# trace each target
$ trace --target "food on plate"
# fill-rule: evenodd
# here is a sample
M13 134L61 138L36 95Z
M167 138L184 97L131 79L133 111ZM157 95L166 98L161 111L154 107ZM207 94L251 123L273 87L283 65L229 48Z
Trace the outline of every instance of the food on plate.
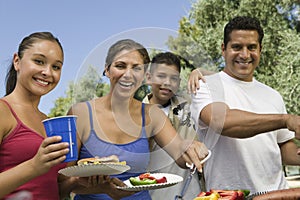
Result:
M156 184L165 183L167 182L167 178L165 176L158 178L153 176L149 173L145 173L143 174L142 174L137 177L130 177L129 182L130 180L130 182L133 186L144 185Z
M146 178L141 180L139 177L130 177L130 179L129 179L131 184L135 186L140 185L146 185L155 184L157 183L155 179L148 179Z
M210 191L206 192L200 192L196 198L193 199L195 200L244 200L246 196L248 196L250 192L249 190L217 190L211 189Z
M103 157L99 158L95 157L80 159L77 163L79 165L85 165L96 164L111 163L115 164L126 165L126 161L119 161L119 158L115 155L110 155L112 156Z
M300 188L293 188L289 189L284 189L267 192L264 194L257 196L254 197L253 200L281 200L279 199L298 200L300 197Z
M193 199L196 200L218 200L220 197L221 196L217 193L206 192L202 192L195 198ZM202 196L199 196L200 195Z

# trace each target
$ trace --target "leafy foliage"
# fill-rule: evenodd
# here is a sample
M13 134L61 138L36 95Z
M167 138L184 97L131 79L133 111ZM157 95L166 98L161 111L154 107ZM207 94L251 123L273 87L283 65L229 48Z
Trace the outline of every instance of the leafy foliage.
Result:
M55 104L53 108L51 109L49 115L48 113L48 117L54 117L63 116L67 114L67 110L68 111L72 104L72 93L74 85L71 83L67 92L66 91L67 96L65 97L59 97L59 98L55 100Z
M188 16L181 19L180 22L179 34L177 38L170 38L168 42L169 47L175 52L189 60L196 66L205 68L214 71L218 71L225 65L221 53L221 47L223 35L223 28L228 21L233 17L237 15L244 15L255 16L260 20L265 32L260 67L256 70L255 77L260 81L272 87L281 93L286 103L287 109L289 113L300 114L299 100L300 90L300 76L298 76L300 68L299 58L300 54L300 36L298 32L299 23L298 18L299 1L293 0L199 0L193 3L192 8Z
M300 114L299 100L300 90L300 76L298 76L300 68L299 58L300 44L298 13L300 1L296 0L199 0L194 2L188 16L181 19L178 37L174 38L170 37L168 43L169 49L189 61L193 65L187 65L181 83L181 91L185 89L188 74L192 66L204 68L213 71L218 71L225 65L221 53L221 47L223 35L223 27L231 18L237 15L250 15L259 18L265 31L265 37L263 43L262 55L260 65L256 71L255 77L259 80L279 91L282 95L286 104L288 113ZM108 90L109 86L103 82L91 66L86 76L81 78L77 83L71 83L66 93L66 98L61 97L55 103L55 107L51 111L50 116L64 115L67 107L69 108L72 103L78 102L93 98L97 96L103 96ZM134 97L141 99L149 90L148 86L143 86Z

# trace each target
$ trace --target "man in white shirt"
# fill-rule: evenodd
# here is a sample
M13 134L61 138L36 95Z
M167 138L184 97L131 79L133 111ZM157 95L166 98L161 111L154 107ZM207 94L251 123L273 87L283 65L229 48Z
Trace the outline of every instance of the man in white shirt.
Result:
M259 64L264 34L259 22L256 18L238 16L231 20L224 28L224 40L222 46L222 54L225 60L225 66L222 72L205 77L206 83L199 81L200 88L192 97L191 111L192 117L197 125L197 130L200 135L200 140L204 142L208 148L212 148L212 157L205 163L204 172L207 190L212 189L249 189L251 193L289 188L282 170L282 164L300 165L300 158L297 147L292 139L300 136L300 116L286 114L286 109L281 95L273 89L254 79L253 74L255 69Z

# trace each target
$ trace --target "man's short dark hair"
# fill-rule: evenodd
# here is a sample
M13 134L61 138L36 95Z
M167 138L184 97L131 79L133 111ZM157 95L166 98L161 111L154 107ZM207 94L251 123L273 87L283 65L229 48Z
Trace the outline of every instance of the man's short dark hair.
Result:
M258 19L253 17L245 16L238 16L234 18L227 23L224 29L224 43L225 49L227 44L230 40L230 35L233 30L254 30L258 32L258 38L260 46L261 48L262 46L262 42L264 35L264 33L263 28L262 28Z

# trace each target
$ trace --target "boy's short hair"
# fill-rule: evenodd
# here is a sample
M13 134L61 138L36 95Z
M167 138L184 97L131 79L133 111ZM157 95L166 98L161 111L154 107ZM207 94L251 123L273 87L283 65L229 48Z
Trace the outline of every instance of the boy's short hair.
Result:
M153 73L155 69L157 66L157 64L161 64L172 65L176 66L180 74L181 70L181 64L180 59L176 54L169 52L162 52L164 53L159 53L155 55L152 59L150 66L150 73Z

